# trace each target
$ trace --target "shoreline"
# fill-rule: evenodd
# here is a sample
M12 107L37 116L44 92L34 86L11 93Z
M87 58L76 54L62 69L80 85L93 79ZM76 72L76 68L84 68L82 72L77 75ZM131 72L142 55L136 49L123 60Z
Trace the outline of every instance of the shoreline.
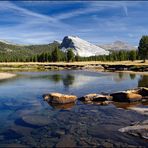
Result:
M36 71L47 70L86 70L94 72L101 72L99 71L108 72L122 72L126 73L135 74L148 75L148 61L144 62L146 63L141 63L143 62L139 60L140 61L133 61L135 62L129 61L125 61L107 62L96 61L76 62L68 62L70 63L64 62L50 62L46 63L38 62L10 62L0 63L0 71L3 73L7 73L15 71L20 71L18 70L25 71L31 71L38 70ZM12 77L14 76L14 74L6 75L6 78ZM5 79L5 76L4 77Z
M148 72L144 72L136 71L114 71L118 73L120 72L124 73L135 74L144 75L148 76Z
M4 72L0 72L0 80L2 80L12 78L16 76L16 74Z
M89 65L98 64L103 65L101 64L114 65L136 65L134 66L138 65L145 66L143 65L148 66L148 61L147 59L145 63L142 62L142 60L137 60L135 61L113 61L115 62L107 61L81 61L75 62L77 61L73 62L0 62L0 66L3 65L13 65L11 66L16 65Z

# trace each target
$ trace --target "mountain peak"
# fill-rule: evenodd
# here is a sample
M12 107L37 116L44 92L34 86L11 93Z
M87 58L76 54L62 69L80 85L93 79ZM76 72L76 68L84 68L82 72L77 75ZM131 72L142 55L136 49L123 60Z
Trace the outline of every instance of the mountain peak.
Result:
M86 57L98 55L108 55L109 53L109 51L104 50L104 49L97 46L87 41L82 39L77 36L65 36L61 44L61 49L65 51L66 50L70 48L72 48L74 53L80 55L78 56Z

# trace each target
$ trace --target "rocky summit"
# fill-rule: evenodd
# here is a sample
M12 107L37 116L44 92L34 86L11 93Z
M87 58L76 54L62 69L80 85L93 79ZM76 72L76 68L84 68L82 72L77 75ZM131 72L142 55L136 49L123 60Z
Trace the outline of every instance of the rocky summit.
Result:
M74 53L76 54L74 55L78 55L82 57L86 57L100 55L108 55L109 53L110 52L106 50L87 41L84 40L76 36L68 36L64 37L64 38L61 44L61 50L66 51L68 51L66 50L72 48Z

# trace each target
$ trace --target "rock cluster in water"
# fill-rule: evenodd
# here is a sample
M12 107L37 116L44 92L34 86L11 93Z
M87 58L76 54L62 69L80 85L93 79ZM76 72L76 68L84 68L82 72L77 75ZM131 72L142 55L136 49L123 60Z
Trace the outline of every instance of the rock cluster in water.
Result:
M147 101L148 97L148 88L142 87L140 88L139 88L131 90L116 92L108 95L98 94L88 94L79 98L79 100L85 102L89 103L94 102L106 102L110 103L110 101L121 102L130 102L143 101ZM72 95L68 95L59 93L49 93L51 94L47 94L43 95L44 100L50 103L55 104L63 104L72 103L76 101L77 100L77 96Z
M135 103L139 101L143 102L148 101L148 88L144 87L142 87L138 88L124 91L117 92L109 94L95 94L97 93L92 94L88 94L79 98L78 99L83 102L86 103L91 104L95 103L101 105L107 105L111 103L120 102L123 104L125 104L121 102L131 103L129 102L135 102ZM117 130L122 133L127 133L128 135L137 136L146 139L148 139L148 122L147 120L136 123L131 124L133 125L124 125L121 127L120 125L119 128ZM61 108L61 105L68 105L69 103L73 103L77 100L77 97L72 95L68 95L57 93L52 93L44 95L43 96L44 100L45 100L52 106L54 106L56 104L55 108ZM70 136L62 136L62 137L58 143L55 145L58 147L64 146L75 146L76 144ZM88 130L88 134L94 134L92 135L98 134L96 131L97 128L94 128L94 130ZM138 109L138 112L142 113L143 115L147 115L147 109L145 112L145 108L139 111ZM66 139L69 141L66 145L65 141ZM133 110L137 111L135 107ZM93 110L94 112L93 114L97 111ZM99 125L100 128L103 125ZM110 130L110 126L111 126L110 124L109 128Z

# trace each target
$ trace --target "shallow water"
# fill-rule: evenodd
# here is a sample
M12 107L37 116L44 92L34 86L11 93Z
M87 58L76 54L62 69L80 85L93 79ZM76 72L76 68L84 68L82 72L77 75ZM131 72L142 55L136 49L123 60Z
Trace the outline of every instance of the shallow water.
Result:
M33 72L18 72L18 77L7 80L0 81L0 146L44 146L42 147L51 146L98 146L110 147L115 146L142 146L147 147L148 145L146 141L137 137L131 136L125 133L120 133L118 129L129 125L133 122L141 121L147 119L147 116L126 109L127 104L113 104L106 106L92 105L84 104L78 101L76 104L72 104L53 106L42 100L42 95L51 92L58 92L77 95L78 97L90 93L102 93L100 92L110 93L116 91L139 87L143 86L148 87L148 76L144 76L125 73L108 73L102 72L98 73L85 71L64 70L66 71ZM147 104L134 104L147 107Z

